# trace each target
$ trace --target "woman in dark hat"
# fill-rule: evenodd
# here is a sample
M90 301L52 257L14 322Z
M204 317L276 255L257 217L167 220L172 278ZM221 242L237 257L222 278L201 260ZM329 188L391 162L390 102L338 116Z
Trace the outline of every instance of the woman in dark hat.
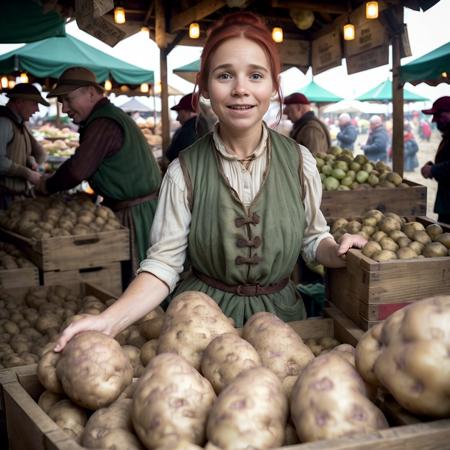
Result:
M23 83L17 85L6 93L9 100L5 107L0 105L0 209L7 209L13 199L31 195L33 185L39 182L40 176L37 171L38 165L44 162L46 158L46 153L34 138L26 125L31 116L39 110L38 104L49 106L48 102L42 97L38 89L31 84Z

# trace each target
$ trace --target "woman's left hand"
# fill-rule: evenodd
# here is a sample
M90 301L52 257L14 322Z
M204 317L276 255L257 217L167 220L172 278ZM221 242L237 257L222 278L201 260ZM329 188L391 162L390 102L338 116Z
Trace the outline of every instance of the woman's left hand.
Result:
M363 248L368 241L363 237L357 234L344 233L338 242L339 246L337 250L337 254L341 257L347 253L350 248Z

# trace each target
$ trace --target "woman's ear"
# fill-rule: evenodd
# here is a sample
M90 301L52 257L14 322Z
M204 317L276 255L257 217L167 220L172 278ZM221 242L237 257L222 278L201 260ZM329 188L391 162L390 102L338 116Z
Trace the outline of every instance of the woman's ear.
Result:
M209 94L210 93L206 90L202 90L204 91L201 91L201 96L206 99L210 99Z

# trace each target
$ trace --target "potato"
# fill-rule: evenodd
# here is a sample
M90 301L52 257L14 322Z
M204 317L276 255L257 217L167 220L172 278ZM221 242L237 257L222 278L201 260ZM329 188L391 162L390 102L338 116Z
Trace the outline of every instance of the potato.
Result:
M366 381L378 383L388 390L402 407L415 414L439 418L450 417L450 365L448 356L450 352L450 295L433 297L416 302L396 312L383 322L375 327L375 331L369 330L362 338L356 347L356 356L357 366ZM370 356L366 350L371 349Z
M49 413L48 412L52 406L61 400L64 399L64 396L47 390L45 390L40 396L38 400L38 404L45 413Z
M144 321L139 323L138 327L140 334L148 340L155 339L159 338L164 320L164 316L162 315Z
M152 358L156 356L156 352L158 344L158 340L154 339L147 342L142 346L140 355L141 361L144 367L145 367Z
M225 333L213 339L205 350L201 363L201 372L211 383L217 395L240 374L244 370L262 365L260 356L252 345L234 333Z
M167 352L176 353L185 358L197 371L200 367L201 359L204 351L208 345L216 336L226 333L238 333L216 303L207 295L201 292L190 291L186 291L175 297L171 302L166 312L157 350L158 354Z
M207 437L211 443L225 450L243 449L250 448L264 449L280 447L284 441L284 435L288 414L288 404L287 399L282 389L280 380L269 369L262 367L245 370L228 386L220 394L209 413L207 425Z
M56 403L49 409L48 414L51 419L67 434L72 438L79 442L85 425L87 421L87 416L84 410L67 399L63 399Z
M388 424L382 413L367 397L365 386L363 381L351 364L338 355L339 351L332 351L319 356L306 367L295 384L290 401L291 416L301 442L307 442L349 436L361 432L368 432L387 428Z
M304 367L315 357L310 349L305 345L299 335L288 325L272 313L264 312L260 312L255 314L248 320L243 329L243 338L252 344L261 357L262 364L271 370L282 380L288 376L299 375Z
M65 347L56 366L56 372L65 392L71 400L81 406L94 410L105 406L116 400L122 391L131 383L133 375L133 368L117 341L101 333L93 331L88 331L75 335Z
M155 448L167 444L170 439L185 439L193 444L203 445L205 440L205 426L208 413L216 397L211 384L203 377L179 355L171 353L159 354L150 361L138 383L133 399L132 414L132 421L137 434L147 448Z
M42 355L37 367L37 375L38 379L43 386L48 390L54 393L61 394L64 392L62 386L56 373L56 366L59 360L61 355L53 351L54 343L50 342L43 350Z
M132 450L143 450L144 448L134 433L131 421L131 415L132 399L122 399L116 401L108 407L97 410L89 419L87 423L81 438L81 443L84 447L117 450L121 449Z
M122 349L127 356L133 368L133 376L136 377L140 377L144 369L144 367L141 362L140 353L140 349L134 346L130 345L125 345L121 347L123 348Z

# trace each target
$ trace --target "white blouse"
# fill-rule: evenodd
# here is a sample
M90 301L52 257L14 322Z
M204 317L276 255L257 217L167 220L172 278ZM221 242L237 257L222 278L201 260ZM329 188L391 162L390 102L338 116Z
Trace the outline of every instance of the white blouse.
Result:
M169 166L161 186L158 204L151 231L151 246L147 253L147 258L142 261L138 272L150 272L166 284L172 292L178 281L185 259L191 220L191 214L187 197L187 190L182 170L178 159L175 159ZM306 224L301 254L307 262L314 262L318 245L324 238L332 238L325 219L320 209L322 194L322 185L314 157L306 147L299 145L299 149L302 153L305 194L304 206L306 217ZM268 131L263 126L263 133L260 143L252 154L253 158L246 169L237 156L227 151L216 129L213 134L216 150L220 156L224 173L232 187L237 193L245 206L249 206L259 191L262 181L267 162L266 158Z

